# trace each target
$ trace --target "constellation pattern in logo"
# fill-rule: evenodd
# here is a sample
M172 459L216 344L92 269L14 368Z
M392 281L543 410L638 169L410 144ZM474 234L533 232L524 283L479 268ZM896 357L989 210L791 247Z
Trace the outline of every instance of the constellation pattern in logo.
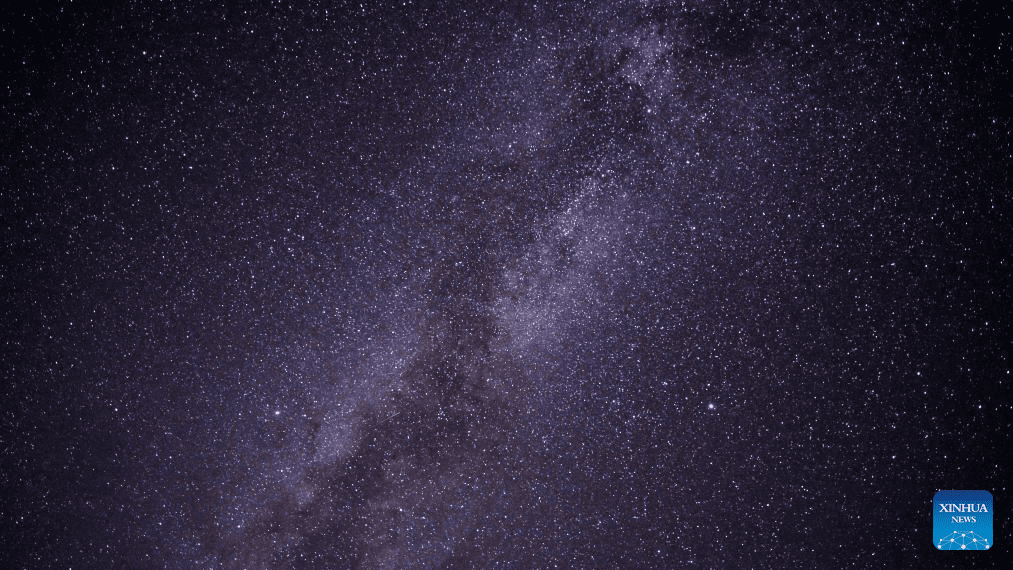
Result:
M987 539L972 531L956 531L938 540L937 549L944 550L988 550L990 546Z

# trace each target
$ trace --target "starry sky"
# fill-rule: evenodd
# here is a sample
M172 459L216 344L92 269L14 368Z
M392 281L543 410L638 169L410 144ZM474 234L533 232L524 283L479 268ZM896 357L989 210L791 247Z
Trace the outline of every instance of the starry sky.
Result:
M1008 452L1013 428L1013 230L1010 63L1011 8L980 2L633 1L524 3L358 2L38 2L0 15L0 232L0 399L0 566L7 568L262 569L527 568L922 568L996 564L1010 553ZM940 489L983 489L995 495L995 549L976 553L935 552L931 541L932 497Z

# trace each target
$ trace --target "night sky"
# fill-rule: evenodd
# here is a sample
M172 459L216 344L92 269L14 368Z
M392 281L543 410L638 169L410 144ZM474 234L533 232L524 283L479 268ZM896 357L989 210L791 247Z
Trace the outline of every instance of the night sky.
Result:
M1010 70L1013 8L984 2L658 2L637 0L563 3L269 3L43 2L4 11L0 27L0 568L262 569L589 568L914 568L996 566L1011 553L1009 452L1013 449L1013 214ZM932 497L939 489L983 489L995 496L995 548L988 552L937 552L932 545Z

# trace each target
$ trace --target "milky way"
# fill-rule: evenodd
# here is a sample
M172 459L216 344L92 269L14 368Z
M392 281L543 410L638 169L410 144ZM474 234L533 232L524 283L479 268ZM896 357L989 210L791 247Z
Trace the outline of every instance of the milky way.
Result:
M433 3L176 7L144 2L109 8L58 2L3 16L2 310L3 374L0 565L11 568L487 568L948 567L960 555L986 567L1009 555L1005 451L1013 425L1010 354L1013 251L1010 186L1009 9L925 1L874 8L861 3L693 2L505 4ZM938 489L988 489L996 498L996 548L989 552L941 553L932 546L931 499Z

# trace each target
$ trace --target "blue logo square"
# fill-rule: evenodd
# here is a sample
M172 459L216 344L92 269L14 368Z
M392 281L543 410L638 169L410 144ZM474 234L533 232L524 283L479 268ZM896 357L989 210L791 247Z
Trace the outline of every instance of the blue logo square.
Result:
M939 490L933 500L933 542L936 550L989 550L993 544L993 497L988 491L978 490Z

